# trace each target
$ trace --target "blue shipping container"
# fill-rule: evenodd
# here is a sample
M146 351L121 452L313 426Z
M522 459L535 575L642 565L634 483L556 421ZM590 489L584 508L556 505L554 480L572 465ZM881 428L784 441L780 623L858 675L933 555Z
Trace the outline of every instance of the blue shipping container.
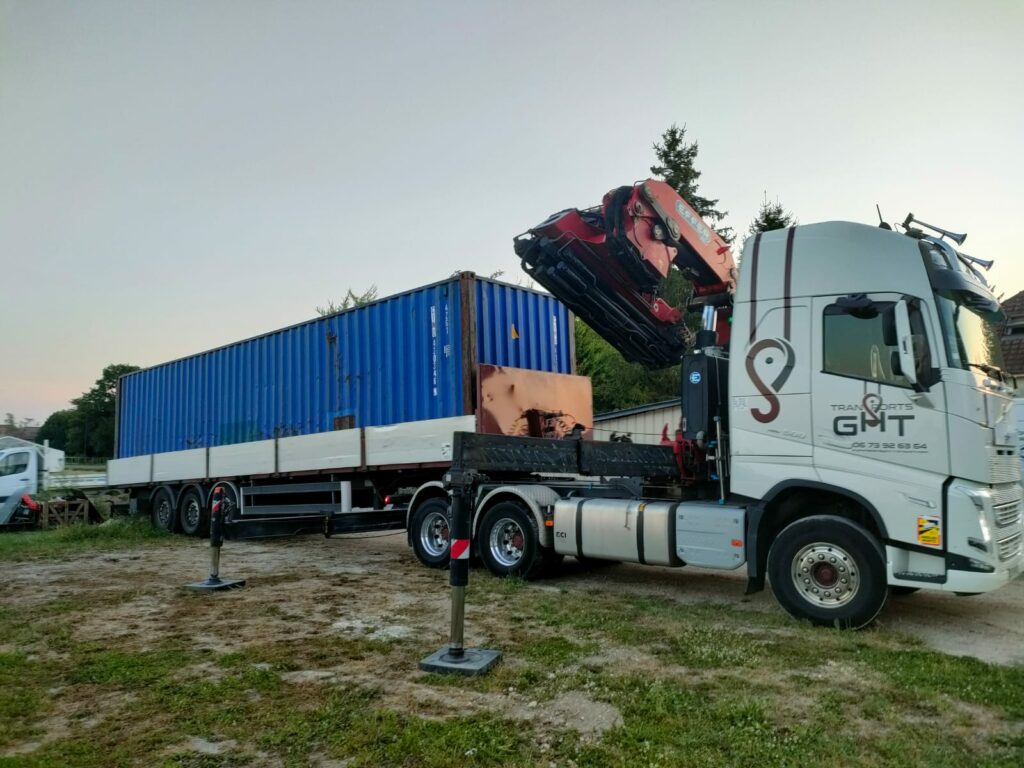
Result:
M574 373L573 328L569 311L550 295L465 274L449 280L396 295L359 307L126 375L118 383L117 458L215 446L287 436L472 414L474 410L473 370L482 363L560 373Z

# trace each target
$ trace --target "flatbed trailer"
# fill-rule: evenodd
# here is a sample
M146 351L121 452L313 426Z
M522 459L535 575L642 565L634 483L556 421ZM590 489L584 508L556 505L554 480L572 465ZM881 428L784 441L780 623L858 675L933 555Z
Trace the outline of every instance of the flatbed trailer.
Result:
M357 307L124 375L117 386L116 458L108 463L109 485L128 491L134 511L149 515L158 527L197 536L209 533L213 488L222 487L232 515L224 524L227 538L305 533L388 529L407 523L403 515L418 488L438 486L451 461L452 436L457 432L492 432L559 436L590 424L592 414L590 380L575 375L572 313L548 294L465 273Z

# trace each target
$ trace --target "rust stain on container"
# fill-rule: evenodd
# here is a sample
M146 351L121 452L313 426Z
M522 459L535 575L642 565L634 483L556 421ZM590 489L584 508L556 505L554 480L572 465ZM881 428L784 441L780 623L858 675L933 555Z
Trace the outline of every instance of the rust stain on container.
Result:
M592 387L589 378L578 376L483 364L478 367L478 430L484 433L555 438L561 438L580 428L585 439L591 439L593 422Z

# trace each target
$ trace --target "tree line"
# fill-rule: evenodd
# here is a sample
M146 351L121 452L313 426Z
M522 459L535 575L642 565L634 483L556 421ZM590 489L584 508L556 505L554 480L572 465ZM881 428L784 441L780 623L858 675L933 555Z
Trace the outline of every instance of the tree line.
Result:
M123 364L112 364L104 368L101 376L90 389L71 401L71 407L51 414L41 426L35 442L42 443L49 439L50 446L63 451L70 456L101 459L113 458L114 453L117 381L122 375L138 370L138 366Z

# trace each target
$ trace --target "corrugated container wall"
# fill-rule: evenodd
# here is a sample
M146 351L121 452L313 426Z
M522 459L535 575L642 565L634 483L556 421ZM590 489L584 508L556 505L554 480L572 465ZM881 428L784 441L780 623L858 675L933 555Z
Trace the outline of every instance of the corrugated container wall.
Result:
M359 307L123 376L118 393L117 458L344 429L472 414L475 400L471 390L474 366L483 363L561 373L574 372L571 316L567 309L551 296L514 286L465 275Z

